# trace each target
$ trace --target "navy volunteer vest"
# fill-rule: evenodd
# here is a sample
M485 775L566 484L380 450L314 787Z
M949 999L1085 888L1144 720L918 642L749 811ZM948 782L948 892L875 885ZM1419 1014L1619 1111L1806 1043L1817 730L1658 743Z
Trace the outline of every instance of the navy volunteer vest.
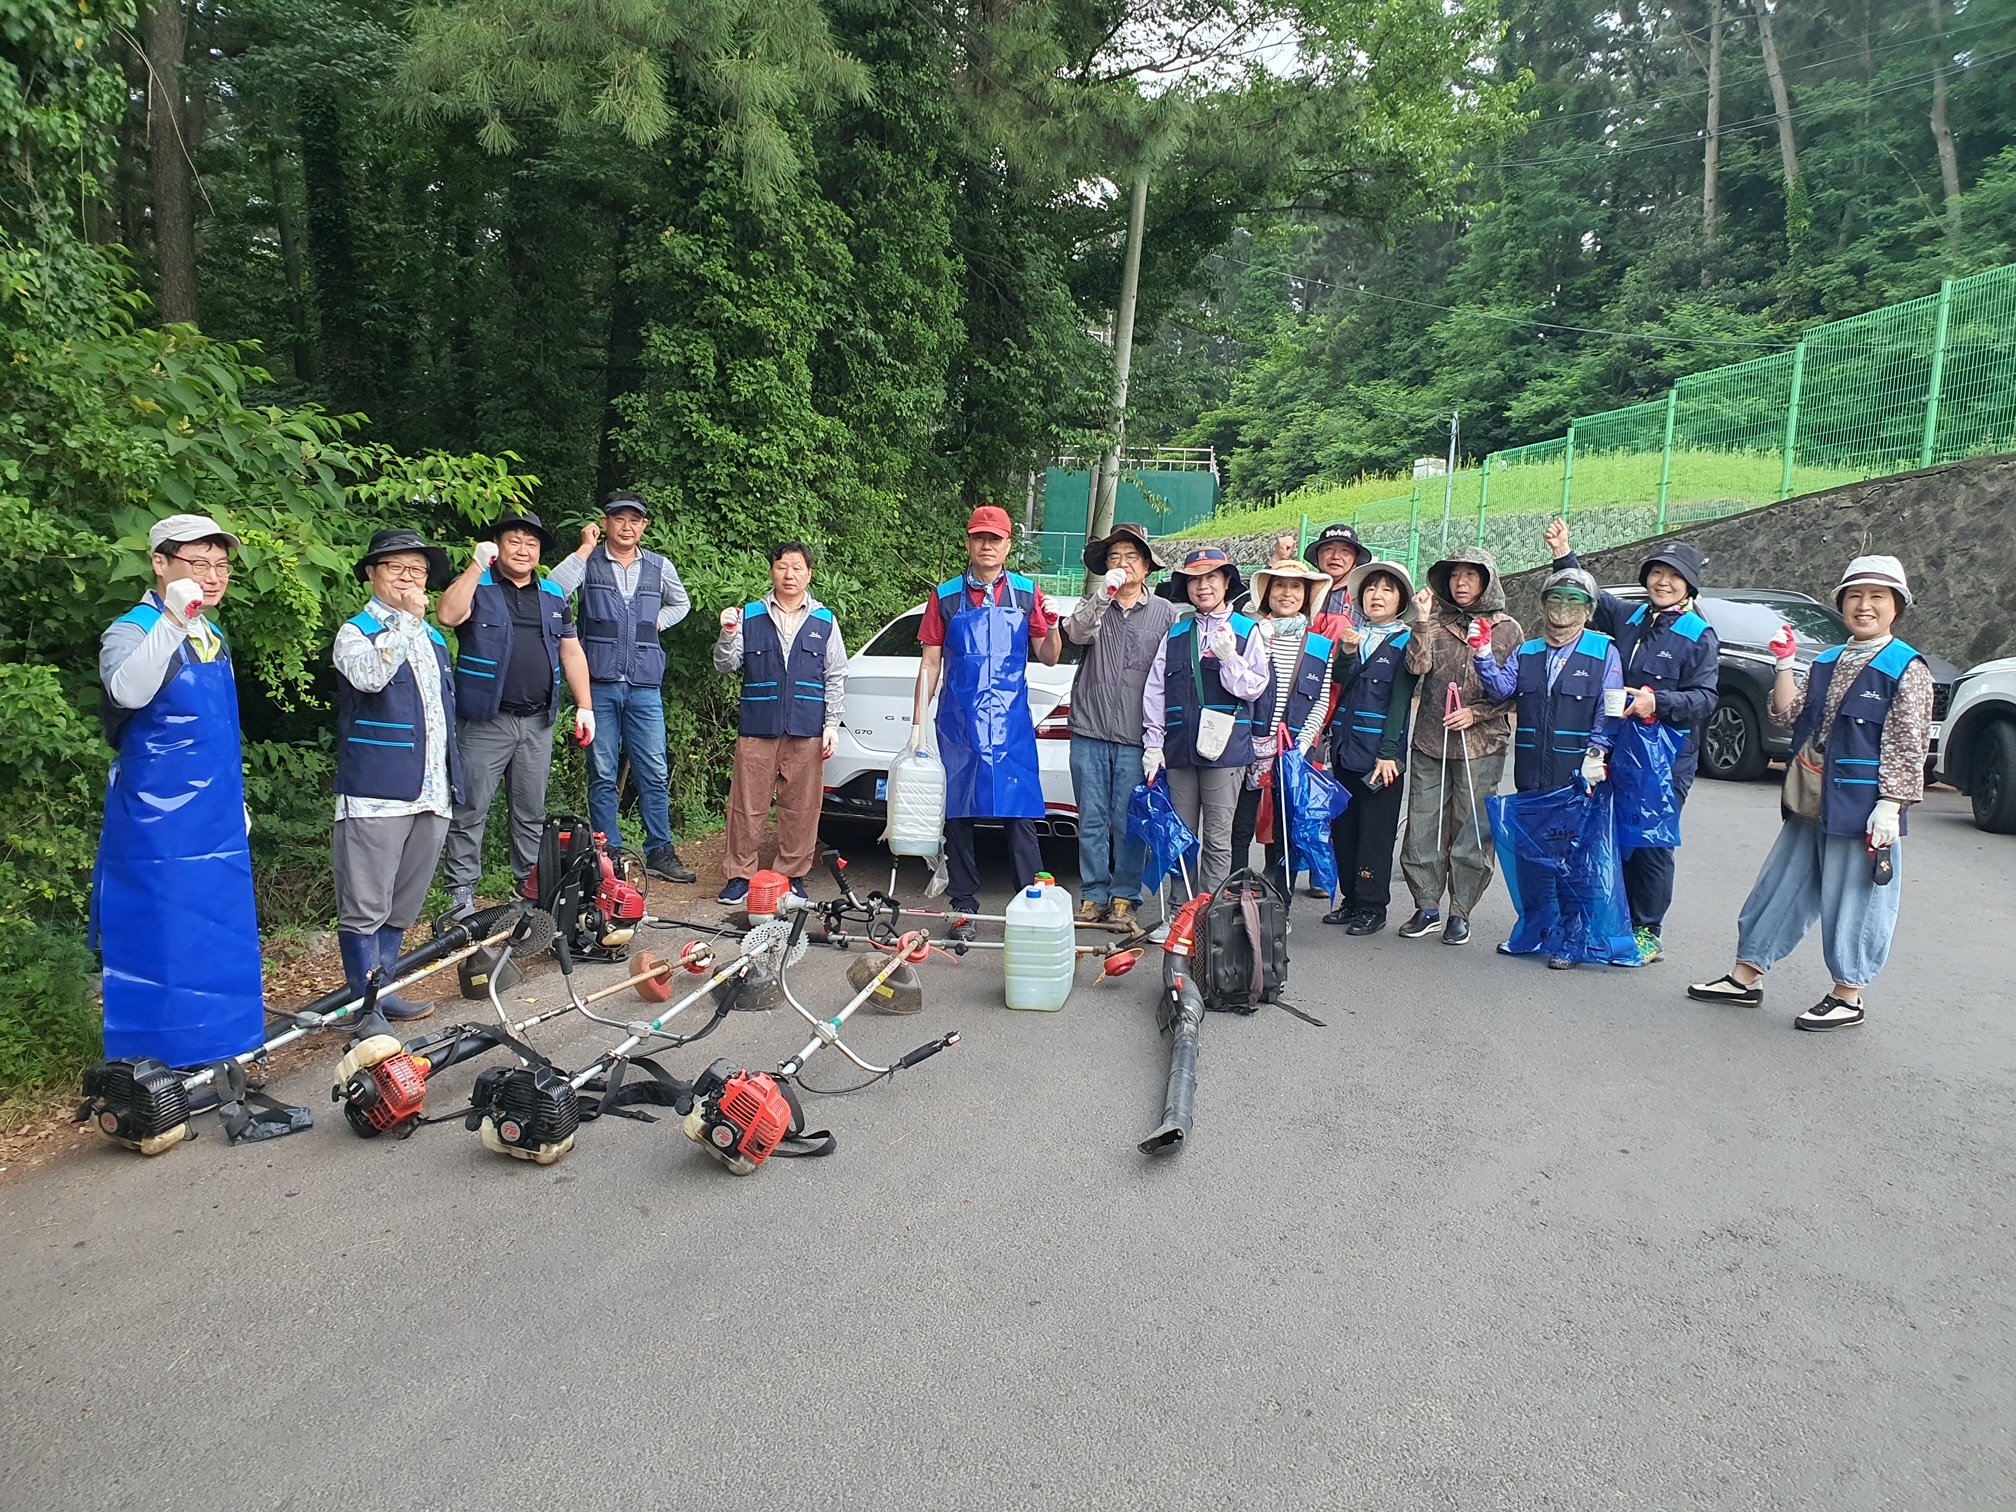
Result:
M1330 640L1312 631L1306 635L1289 689L1286 712L1277 715L1275 708L1279 680L1271 676L1267 688L1253 701L1253 731L1262 738L1279 722L1286 724L1291 742L1299 733L1323 687L1324 677L1335 646Z
M627 601L616 586L615 565L600 543L587 559L581 594L581 614L578 630L593 682L623 682L652 687L662 686L667 660L655 624L662 604L663 557L643 550L635 595Z
M1543 638L1530 640L1519 648L1515 743L1515 788L1520 792L1550 791L1569 785L1577 775L1602 709L1603 682L1611 638L1586 629L1571 649L1551 691L1547 685L1547 645Z
M1669 693L1698 680L1703 670L1710 674L1706 680L1713 686L1719 664L1719 637L1699 614L1690 610L1648 637L1646 627L1654 613L1648 605L1639 604L1633 614L1613 627L1627 689L1650 685L1657 691ZM1667 721L1686 731L1686 742L1673 764L1676 777L1689 777L1696 771L1701 727L1706 715L1686 722Z
M1403 630L1384 639L1377 650L1364 662L1331 724L1332 770L1360 774L1369 773L1377 762L1394 684L1411 638L1411 630ZM1405 764L1405 740L1398 761ZM1350 657L1354 653L1342 652L1341 657Z
M740 735L765 739L820 737L825 723L825 658L835 623L832 613L823 606L812 610L802 625L787 658L777 624L764 600L746 605L742 616L743 684L738 726Z
M516 634L504 588L495 581L487 569L476 587L470 618L457 628L457 653L455 663L455 691L460 717L477 721L495 720L499 714L504 670L509 666ZM560 651L566 612L566 596L557 586L542 578L536 580L541 594L541 637L556 687L546 709L546 723L551 726L559 711Z
M427 757L424 707L417 679L410 664L403 664L384 688L373 694L356 689L346 678L338 677L338 757L335 792L350 796L408 802L418 799L424 783ZM464 793L462 766L455 737L457 709L453 671L442 634L431 625L426 627L439 667L447 731L448 777L452 797L460 803ZM367 611L348 621L374 643L387 628Z
M1914 661L1923 660L1919 652L1901 640L1893 639L1858 676L1845 694L1825 747L1821 823L1826 834L1862 835L1878 797L1882 731L1903 674ZM1816 734L1828 700L1829 689L1843 646L1824 649L1815 659L1809 677L1805 705L1793 731L1793 751L1801 751Z
M1229 694L1218 677L1216 659L1201 658L1201 679L1205 707L1234 713L1235 726L1224 751L1216 761L1203 761L1196 752L1196 686L1191 664L1194 618L1180 620L1170 631L1163 648L1164 694L1164 762L1171 769L1244 767L1252 763L1252 705ZM1228 624L1242 654L1255 628L1254 621L1235 613Z

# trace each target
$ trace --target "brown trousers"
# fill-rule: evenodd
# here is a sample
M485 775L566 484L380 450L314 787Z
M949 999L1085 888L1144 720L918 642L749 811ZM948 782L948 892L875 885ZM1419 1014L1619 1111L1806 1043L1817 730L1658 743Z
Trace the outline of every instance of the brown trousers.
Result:
M760 849L773 798L778 812L778 850L774 869L791 878L805 877L813 865L823 793L822 737L787 737L772 739L738 736L728 803L725 875L729 880L752 878L759 868Z

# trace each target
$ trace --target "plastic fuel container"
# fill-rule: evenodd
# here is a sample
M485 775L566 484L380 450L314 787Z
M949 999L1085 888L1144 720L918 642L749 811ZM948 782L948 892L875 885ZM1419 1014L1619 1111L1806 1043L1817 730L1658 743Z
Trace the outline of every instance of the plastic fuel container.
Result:
M1010 1009L1053 1011L1063 1008L1073 984L1076 957L1072 898L1067 890L1054 884L1038 884L1020 891L1008 904L1004 929L1005 1001Z
M942 850L947 798L945 769L936 754L925 748L898 757L888 773L886 801L887 819L885 838L892 855L934 857Z

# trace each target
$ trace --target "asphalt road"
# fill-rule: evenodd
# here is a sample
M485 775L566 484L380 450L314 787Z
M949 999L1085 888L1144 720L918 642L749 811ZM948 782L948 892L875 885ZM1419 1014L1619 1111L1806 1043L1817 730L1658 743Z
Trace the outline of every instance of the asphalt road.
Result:
M1196 1138L1173 1160L1149 1162L1133 1146L1159 1119L1166 1054L1152 1027L1154 971L1079 992L1056 1016L1002 1009L997 958L929 968L922 1018L858 1020L863 1051L891 1055L953 1026L966 1041L890 1086L813 1106L841 1137L838 1154L730 1178L670 1124L597 1124L550 1170L496 1158L454 1123L401 1142L360 1142L328 1108L319 1073L282 1087L323 1119L311 1134L233 1151L213 1132L154 1161L111 1148L0 1193L6 1508L41 1508L1066 1507L2007 1507L2016 1503L2016 1348L2012 1348L2016 1050L2007 986L2013 841L1973 831L1951 794L1914 815L1897 948L1860 1031L1796 1035L1790 1019L1826 987L1816 937L1772 976L1762 1012L1689 1004L1683 984L1726 967L1736 911L1777 825L1772 788L1706 783L1691 804L1668 962L1642 971L1553 972L1491 953L1511 922L1502 886L1478 913L1476 945L1345 939L1299 904L1292 983L1322 1030L1275 1011L1206 1024ZM737 1014L679 1069L718 1053L770 1067L805 1038L795 1017ZM806 997L838 1007L845 959L815 950L793 977ZM615 1036L580 1024L542 1040L565 1064ZM852 1069L822 1053L809 1075L832 1084Z

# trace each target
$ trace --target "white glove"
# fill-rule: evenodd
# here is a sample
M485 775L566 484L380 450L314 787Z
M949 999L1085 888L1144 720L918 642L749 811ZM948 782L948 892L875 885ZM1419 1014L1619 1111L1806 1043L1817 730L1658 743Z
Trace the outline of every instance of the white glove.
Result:
M499 546L495 541L485 540L477 543L474 549L472 563L479 571L488 570L495 562L499 554Z
M1152 784L1164 765L1164 756L1161 748L1148 747L1143 750L1142 766L1144 782Z
M1221 629L1212 633L1207 639L1204 647L1205 653L1221 661L1228 661L1237 655L1237 641L1229 629Z
M719 622L723 633L733 633L739 631L741 624L743 612L739 606L730 606L721 611Z
M575 737L579 745L585 748L593 743L596 731L596 721L593 709L577 708L575 715Z
M822 760L831 760L837 747L837 727L829 726L824 728L821 739L821 752Z
M1606 772L1604 753L1600 749L1591 748L1586 753L1580 769L1582 777L1592 788L1605 780Z
M1115 597L1127 581L1127 574L1124 568L1112 568L1105 573L1101 591L1104 598L1111 599Z
M199 584L190 579L179 579L167 585L162 595L168 617L178 627L188 630L194 620L200 616L204 608L203 591Z
M1894 845L1899 839L1901 827L1901 805L1897 800L1879 799L1875 805L1870 818L1867 831L1869 847L1873 850L1880 850Z

